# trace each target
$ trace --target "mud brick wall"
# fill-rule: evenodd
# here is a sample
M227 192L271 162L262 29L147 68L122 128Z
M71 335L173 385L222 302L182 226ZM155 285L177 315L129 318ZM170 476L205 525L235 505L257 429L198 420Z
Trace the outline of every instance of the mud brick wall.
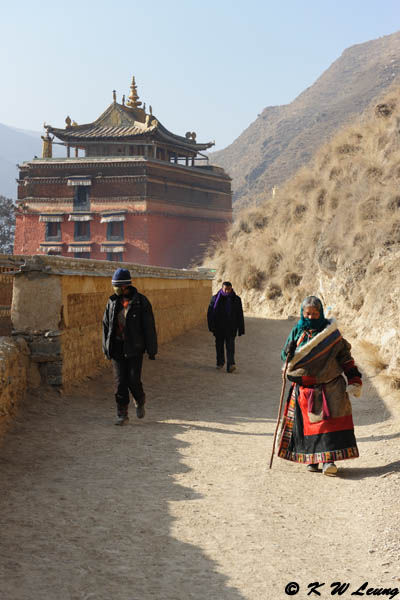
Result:
M7 270L0 267L0 336L6 336L11 334L11 307L13 288L13 275L8 273Z
M23 335L29 345L32 361L38 365L43 380L52 385L65 385L94 374L108 363L102 353L102 319L107 300L112 293L111 278L117 264L106 261L97 261L37 256L29 260L15 277L12 318L15 335ZM196 272L128 264L135 287L149 299L153 306L159 342L161 344L204 322L211 291L211 276Z
M40 378L35 365L30 362L30 352L27 342L22 338L1 337L0 340L0 432L7 419L13 416L16 410L18 403L24 396L27 389L32 389L36 387L40 384Z

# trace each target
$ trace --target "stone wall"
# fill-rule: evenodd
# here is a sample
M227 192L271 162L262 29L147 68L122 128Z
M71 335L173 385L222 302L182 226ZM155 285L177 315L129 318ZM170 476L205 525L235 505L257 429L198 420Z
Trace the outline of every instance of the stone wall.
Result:
M15 335L23 336L27 342L31 353L31 360L38 365L42 380L52 385L66 385L81 378L95 373L107 363L103 356L101 347L102 319L107 299L112 294L111 277L118 264L111 262L38 255L27 259L15 276L12 312L12 320ZM204 321L211 290L212 274L131 264L123 264L130 270L135 287L147 296L153 306L159 342L163 343Z
M0 336L11 335L11 307L13 287L13 275L10 273L11 269L7 267L2 267L0 264Z
M31 363L30 358L30 353L28 345L23 338L0 337L0 433L4 424L8 418L13 416L18 403L23 397L27 389L33 389L40 385L40 378L35 364Z

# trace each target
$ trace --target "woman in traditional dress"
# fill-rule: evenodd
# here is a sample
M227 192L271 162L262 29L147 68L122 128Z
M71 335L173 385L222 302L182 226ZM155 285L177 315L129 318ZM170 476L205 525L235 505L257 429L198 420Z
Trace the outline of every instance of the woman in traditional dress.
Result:
M292 383L285 409L278 453L279 457L291 461L306 464L309 471L319 472L318 464L322 462L322 472L326 475L335 475L337 471L336 461L359 457L354 431L349 394L359 398L361 391L361 374L355 364L350 352L351 346L341 335L337 328L335 319L325 319L322 302L316 296L308 296L301 304L300 319L290 332L281 356L284 361L288 358L287 377Z

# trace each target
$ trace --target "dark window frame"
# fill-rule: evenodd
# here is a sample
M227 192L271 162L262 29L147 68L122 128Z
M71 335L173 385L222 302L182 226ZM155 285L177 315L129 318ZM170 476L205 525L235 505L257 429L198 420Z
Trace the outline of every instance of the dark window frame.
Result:
M74 241L89 241L91 233L90 228L90 221L74 221ZM83 228L83 224L87 230L85 233L79 233L79 229Z
M124 239L124 221L112 221L107 223L107 228L106 239L109 241L123 241ZM120 233L113 233L113 229L115 229L116 225L118 225L120 229Z
M46 222L45 225L45 240L48 241L61 241L62 236L61 227L61 222ZM51 232L52 228L57 230L55 234Z
M75 186L73 205L73 211L86 211L90 210L90 186L79 186Z
M116 262L123 262L123 252L114 253L112 252L107 252L106 256L107 256L106 260Z

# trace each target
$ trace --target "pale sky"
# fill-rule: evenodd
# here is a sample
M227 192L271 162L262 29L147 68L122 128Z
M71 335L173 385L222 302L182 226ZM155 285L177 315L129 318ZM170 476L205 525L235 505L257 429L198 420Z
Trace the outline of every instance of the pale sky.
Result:
M0 24L1 85L0 104L0 123L18 128L41 131L43 122L63 128L66 115L81 124L95 120L112 101L112 89L116 90L119 103L124 92L128 96L132 73L136 78L140 99L153 107L153 113L170 131L183 136L188 130L197 131L197 142L216 141L216 150L227 146L249 125L266 106L289 103L302 91L313 83L347 47L400 30L400 0L180 0L117 0L69 0L65 2L51 0L3 2Z

